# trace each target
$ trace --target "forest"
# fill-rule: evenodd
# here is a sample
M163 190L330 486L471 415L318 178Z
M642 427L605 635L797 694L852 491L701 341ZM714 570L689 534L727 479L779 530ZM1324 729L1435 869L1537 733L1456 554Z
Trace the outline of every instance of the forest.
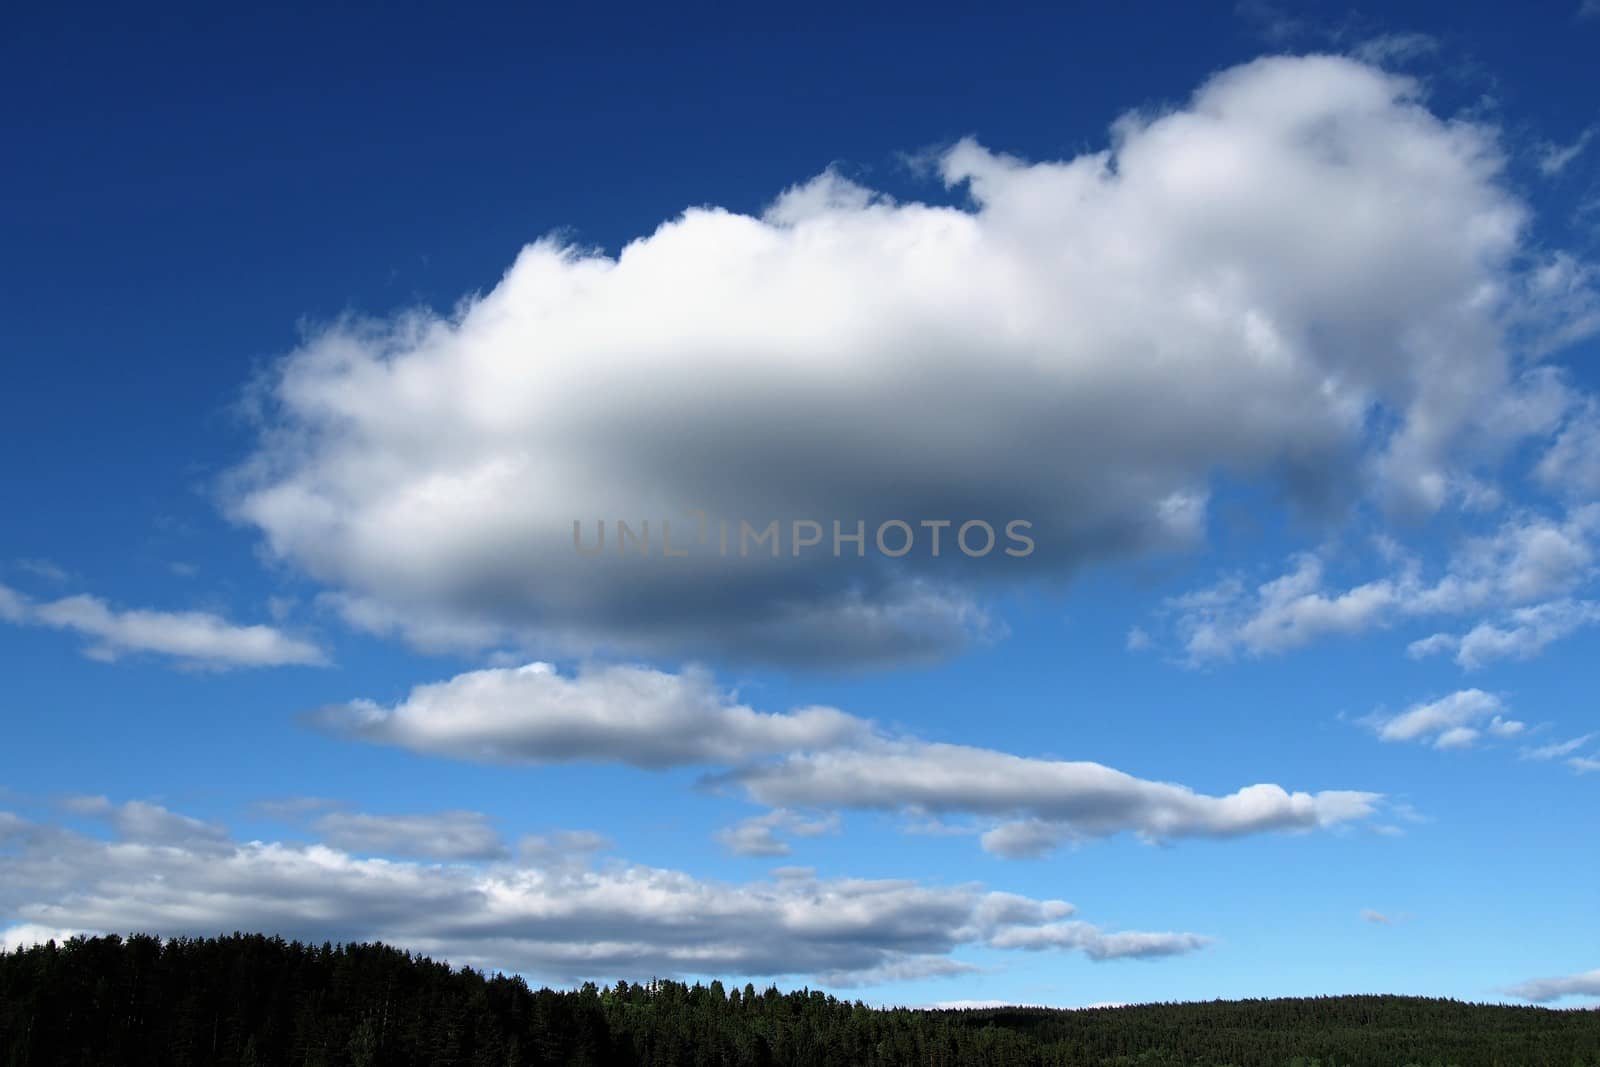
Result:
M242 1067L511 1067L557 1065L605 1067L911 1067L1047 1067L1401 1067L1412 1064L1469 1067L1600 1067L1600 1012L1477 1004L1398 996L1355 996L1150 1005L1077 1010L1025 1009L914 1010L873 1008L816 992L661 981L570 990L534 989L521 978L453 967L382 944L305 944L256 934L168 940L147 936L77 938L0 953L0 1064L4 1067L238 1065Z

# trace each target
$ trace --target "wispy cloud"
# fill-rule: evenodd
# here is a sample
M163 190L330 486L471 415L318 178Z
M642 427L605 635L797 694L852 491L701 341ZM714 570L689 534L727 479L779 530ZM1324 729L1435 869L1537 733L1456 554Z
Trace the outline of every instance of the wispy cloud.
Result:
M1329 587L1324 558L1313 552L1293 557L1286 572L1252 587L1236 576L1163 602L1161 617L1170 619L1190 666L1241 656L1266 656L1300 648L1332 636L1353 636L1424 618L1478 614L1491 615L1464 633L1440 632L1411 641L1406 650L1412 658L1452 652L1459 665L1471 670L1503 658L1530 658L1582 627L1600 622L1600 603L1570 596L1596 578L1600 549L1600 507L1591 503L1572 507L1561 518L1524 513L1505 520L1493 532L1466 538L1455 547L1443 572L1431 578L1395 544L1385 549L1391 572L1345 588ZM1552 397L1537 403L1559 413L1568 401Z
M0 621L70 631L92 639L84 654L108 663L130 654L146 653L170 657L186 665L216 669L325 664L328 659L318 646L267 625L237 625L209 612L178 612L114 609L97 596L77 595L39 603L14 590L0 585Z
M1564 145L1551 143L1544 144L1538 153L1537 162L1540 172L1549 178L1561 173L1580 155L1584 152L1596 134L1596 127L1590 126L1581 132L1575 140Z
M773 857L790 855L793 849L783 836L814 837L837 832L841 822L836 814L811 819L786 809L776 809L761 815L751 817L717 832L716 839L733 853L745 856Z
M1536 747L1525 748L1521 754L1524 759L1541 761L1559 759L1572 755L1594 738L1595 734L1589 733L1562 742L1558 742Z

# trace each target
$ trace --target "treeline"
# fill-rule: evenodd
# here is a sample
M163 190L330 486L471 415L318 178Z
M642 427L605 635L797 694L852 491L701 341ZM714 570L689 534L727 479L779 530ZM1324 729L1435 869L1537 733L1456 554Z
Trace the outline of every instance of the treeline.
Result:
M1409 1064L1473 1067L1600 1067L1600 1013L1478 1005L1445 1000L1373 996L1159 1005L1072 1011L1017 1009L946 1011L873 1009L813 991L788 992L661 981L564 991L530 988L523 980L451 967L380 944L311 945L239 933L219 939L91 938L0 953L0 1066L402 1067L564 1065L603 1067L1012 1067L1224 1067L1398 1067Z

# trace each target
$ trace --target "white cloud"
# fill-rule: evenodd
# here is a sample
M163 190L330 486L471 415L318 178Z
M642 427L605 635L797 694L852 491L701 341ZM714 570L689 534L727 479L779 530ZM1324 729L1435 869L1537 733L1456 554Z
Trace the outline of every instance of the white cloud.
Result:
M1027 163L964 141L937 158L938 176L971 198L964 208L894 202L830 173L789 190L761 218L696 207L608 258L546 240L525 248L496 288L445 318L419 312L388 323L342 322L311 338L263 383L259 450L229 486L230 513L261 531L268 551L321 581L350 621L427 644L510 645L538 650L874 663L938 655L987 632L984 591L1026 577L1064 577L1094 560L1190 543L1202 534L1210 478L1218 471L1271 484L1304 506L1326 509L1368 488L1408 512L1437 508L1497 441L1549 428L1518 422L1531 387L1506 332L1525 319L1532 285L1519 272L1528 211L1502 180L1502 154L1492 129L1430 115L1416 83L1340 57L1267 58L1213 77L1183 107L1115 123L1109 149L1064 161ZM834 559L831 552L739 561L699 551L684 559L577 558L572 521L671 519L679 546L693 542L687 508L757 523L1028 519L1038 550L1024 560L933 558L928 537L905 559Z
M595 667L566 678L544 663L526 667L469 672L444 682L419 687L392 709L361 700L317 712L312 723L351 738L456 758L505 763L611 762L649 768L701 766L713 769L709 781L740 786L756 801L775 809L893 811L921 815L968 814L1007 821L984 836L984 846L1001 855L1036 854L1065 841L1133 832L1150 839L1231 836L1277 830L1305 830L1368 817L1381 800L1377 794L1356 791L1290 792L1274 784L1253 785L1226 796L1209 796L1172 783L1147 781L1096 763L1031 759L993 750L889 736L870 721L828 707L810 707L787 713L765 713L738 703L701 670L675 675L641 667ZM732 831L724 843L778 856L781 844L770 832L807 823L795 815L770 815Z
M516 971L556 980L694 974L803 976L842 986L903 976L960 973L972 968L953 954L972 947L1078 950L1094 960L1197 950L1207 939L1188 933L1107 932L1083 923L1061 924L1071 904L986 891L976 885L932 886L904 880L785 878L738 883L699 880L679 871L619 862L428 864L355 856L326 844L298 845L255 841L199 850L182 843L108 842L39 824L27 824L0 855L0 912L19 921L0 938L5 945L84 931L200 936L238 929L261 930L312 941L381 939L463 965Z
M1561 600L1510 611L1499 623L1482 622L1461 636L1442 633L1411 643L1407 652L1414 658L1454 649L1456 663L1471 671L1499 659L1533 659L1549 645L1567 636L1584 626L1600 621L1600 602Z
M325 709L312 717L319 727L361 740L398 745L417 751L482 761L518 763L619 762L647 768L732 763L795 749L821 749L861 739L870 731L867 723L831 708L804 708L785 714L761 713L737 702L733 695L717 689L709 673L693 669L677 675L633 666L590 667L575 677L564 677L548 664L537 663L517 668L488 669L461 674L445 682L416 687L406 700L389 709L364 700Z
M1452 727L1441 732L1434 741L1434 746L1441 749L1453 749L1470 747L1481 734L1477 729L1468 727Z
M1600 759L1579 756L1567 760L1568 766L1580 774L1600 772Z
M1536 1002L1544 1003L1571 996L1600 996L1600 969L1570 976L1538 979L1529 981L1513 987L1508 990L1511 995Z
M1329 597L1322 589L1323 562L1312 554L1300 554L1291 571L1258 587L1251 596L1238 581L1228 581L1203 592L1169 600L1167 609L1178 613L1178 628L1191 663L1231 658L1241 650L1256 656L1304 646L1326 635L1359 633L1379 624L1400 599L1400 590L1389 580L1375 581Z
M1460 643L1460 636L1444 633L1436 633L1427 637L1418 639L1409 643L1406 650L1409 658L1420 659L1433 655L1452 651L1458 648Z
M1091 959L1150 958L1186 954L1204 947L1212 942L1211 938L1195 934L1143 932L1106 933L1092 924L1079 921L1065 921L1033 926L1017 926L999 934L990 942L993 947L1035 950L1050 949L1080 949Z
M885 739L859 749L800 754L734 771L725 778L741 783L754 799L769 805L947 814L969 814L1005 820L982 836L983 847L998 855L1013 857L1037 855L1063 843L1131 832L1153 841L1190 837L1228 837L1280 830L1314 829L1371 816L1381 799L1375 794L1350 791L1289 792L1274 784L1252 785L1225 796L1204 795L1181 785L1145 780L1096 763L1039 760L968 746Z
M37 924L23 923L0 929L0 953L10 953L24 948L46 944L52 941L60 944L84 932L77 930L48 927Z
M324 665L328 660L317 646L265 625L239 626L211 613L112 609L100 598L81 594L38 604L12 589L0 585L0 621L68 630L93 639L85 654L97 660L112 661L130 653L149 653L170 656L185 664L217 669L290 665Z
M1361 910L1360 917L1367 922L1382 925L1392 925L1394 920L1389 916L1377 911L1373 909L1368 908Z
M1399 714L1390 717L1376 716L1369 720L1383 741L1417 741L1431 739L1434 747L1444 749L1469 747L1486 731L1497 737L1511 737L1523 731L1525 723L1502 716L1506 706L1499 696L1475 688L1462 690L1433 701L1416 704Z
M1302 647L1330 635L1355 635L1419 617L1501 611L1500 624L1484 621L1463 636L1442 632L1411 641L1406 650L1413 659L1453 650L1460 665L1471 669L1503 656L1530 657L1600 614L1596 605L1565 596L1595 579L1600 506L1588 504L1571 509L1561 520L1523 513L1502 522L1492 533L1466 538L1453 551L1442 575L1432 582L1424 580L1420 565L1391 543L1383 551L1395 572L1340 591L1326 589L1323 559L1309 552L1296 556L1287 572L1250 590L1235 576L1198 591L1167 599L1161 613L1174 619L1175 630L1192 666L1241 654L1260 656Z

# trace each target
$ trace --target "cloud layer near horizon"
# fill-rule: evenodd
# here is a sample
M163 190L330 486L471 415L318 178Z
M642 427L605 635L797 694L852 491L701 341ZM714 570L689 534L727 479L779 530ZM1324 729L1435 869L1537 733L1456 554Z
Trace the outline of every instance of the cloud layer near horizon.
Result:
M1583 996L1600 997L1600 968L1586 973L1531 980L1512 987L1507 992L1514 996L1540 1003L1547 1003L1567 997Z
M702 974L803 977L836 986L963 973L976 969L954 955L964 948L1079 950L1093 960L1170 956L1196 951L1210 940L1198 934L1103 930L1076 917L1069 903L987 891L976 885L932 886L906 880L821 879L793 869L769 880L736 883L702 880L680 871L589 858L596 845L583 834L529 839L519 860L484 864L427 864L355 855L330 845L231 840L221 829L140 801L117 806L91 797L79 810L105 816L115 835L110 841L0 812L0 912L18 921L0 935L5 946L83 931L200 936L250 928L308 940L383 940L464 965L521 972L555 980ZM404 844L405 827L393 819L381 824L389 844ZM429 817L415 817L413 828L424 841L435 833Z
M1325 510L1362 495L1413 514L1443 506L1516 440L1556 431L1566 394L1512 351L1580 330L1588 293L1583 265L1524 248L1525 206L1503 183L1495 131L1430 114L1415 83L1345 58L1265 58L1211 78L1181 109L1117 120L1108 150L1031 164L963 140L936 158L938 176L971 199L965 208L894 202L831 172L791 188L759 218L695 207L610 257L546 239L524 249L498 286L444 318L423 311L389 322L343 322L313 336L262 383L259 448L226 489L231 514L260 531L270 552L320 580L347 621L431 647L510 645L550 652L723 656L792 663L875 664L938 656L995 631L984 592L1007 581L1064 579L1086 562L1193 543L1204 534L1210 478L1218 472L1269 484L1304 508ZM577 556L572 522L672 520L678 545L693 542L690 507L736 521L864 522L868 535L886 520L1030 520L1037 549L1027 558L968 559L948 547L935 559L925 531L902 559L807 554L726 560L702 547L683 559Z

